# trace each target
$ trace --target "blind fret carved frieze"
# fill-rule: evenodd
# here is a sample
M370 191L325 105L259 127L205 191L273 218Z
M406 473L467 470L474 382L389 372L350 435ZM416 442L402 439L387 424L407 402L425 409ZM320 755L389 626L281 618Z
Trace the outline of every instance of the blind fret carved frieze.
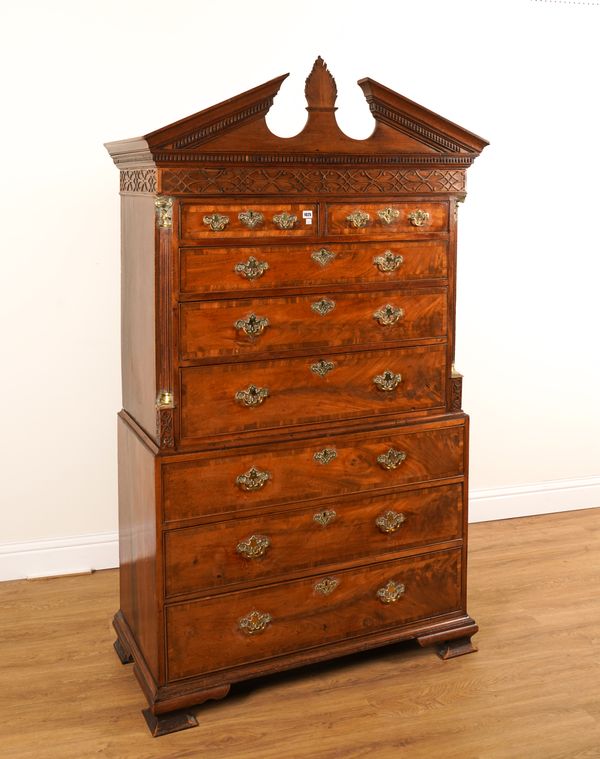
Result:
M430 170L405 168L399 169L377 168L284 168L208 167L188 169L162 169L161 174L161 192L166 193L220 194L227 193L243 194L304 193L346 194L411 193L463 193L465 189L465 174L463 170L441 169Z
M156 193L157 187L157 172L155 168L139 168L141 169L121 170L120 175L120 191L123 193L146 193L151 194Z

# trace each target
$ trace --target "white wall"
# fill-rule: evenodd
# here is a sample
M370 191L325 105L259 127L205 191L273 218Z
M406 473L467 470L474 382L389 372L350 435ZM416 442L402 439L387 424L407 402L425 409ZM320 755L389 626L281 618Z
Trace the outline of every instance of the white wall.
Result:
M491 144L469 172L467 202L461 207L457 368L465 374L464 406L472 415L471 481L474 519L600 504L598 313L599 245L597 233L599 166L597 135L600 5L521 0L486 2L311 0L294 4L272 0L201 2L186 0L110 0L95 2L33 0L2 5L2 182L3 258L0 305L3 328L0 577L67 571L114 563L117 516L115 414L120 407L118 174L102 142L142 134L291 70L268 120L276 133L290 135L304 124L303 82L317 54L323 55L338 82L340 124L352 137L367 137L373 124L356 79L368 75L490 140Z

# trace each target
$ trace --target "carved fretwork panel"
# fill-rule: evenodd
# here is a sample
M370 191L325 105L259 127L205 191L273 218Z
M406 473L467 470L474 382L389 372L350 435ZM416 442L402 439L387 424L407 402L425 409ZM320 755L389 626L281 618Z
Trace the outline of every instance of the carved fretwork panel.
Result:
M175 445L174 434L173 408L157 408L157 431L156 429L158 443L160 448L172 449Z
M120 173L120 191L123 193L145 193L152 194L156 192L157 184L157 173L155 168L142 168L131 170L122 170Z
M451 396L450 411L460 411L462 408L462 391L463 375L453 371L451 378Z
M161 192L172 194L270 194L279 193L370 194L409 193L413 194L428 193L463 193L465 189L465 170L433 169L342 168L279 168L213 167L185 169L162 169L160 178Z

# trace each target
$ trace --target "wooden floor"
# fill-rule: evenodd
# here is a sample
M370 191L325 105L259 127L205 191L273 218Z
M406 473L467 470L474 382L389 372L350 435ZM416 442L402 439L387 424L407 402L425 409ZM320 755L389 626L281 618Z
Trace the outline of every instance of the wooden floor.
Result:
M111 617L117 606L117 572L112 570L85 576L0 584L0 758L85 759L92 757L160 759L193 757L197 759L380 759L555 759L600 757L600 509L472 525L471 535L469 611L479 623L478 653L443 663L429 650L406 644L236 686L225 700L198 708L200 727L152 740L139 710L145 705L131 668L120 664L112 648Z

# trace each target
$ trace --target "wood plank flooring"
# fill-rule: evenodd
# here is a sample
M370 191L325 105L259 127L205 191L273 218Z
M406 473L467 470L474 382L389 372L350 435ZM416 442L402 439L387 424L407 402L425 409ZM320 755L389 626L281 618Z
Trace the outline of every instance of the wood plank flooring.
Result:
M470 612L482 629L474 639L480 652L443 663L429 650L405 644L235 686L227 699L198 707L200 727L152 740L139 710L146 704L130 667L121 665L112 649L113 633L109 622L117 606L118 575L115 569L84 576L0 583L0 757L9 759L86 759L93 756L114 759L381 759L588 759L600 756L600 509L471 525L470 538Z

